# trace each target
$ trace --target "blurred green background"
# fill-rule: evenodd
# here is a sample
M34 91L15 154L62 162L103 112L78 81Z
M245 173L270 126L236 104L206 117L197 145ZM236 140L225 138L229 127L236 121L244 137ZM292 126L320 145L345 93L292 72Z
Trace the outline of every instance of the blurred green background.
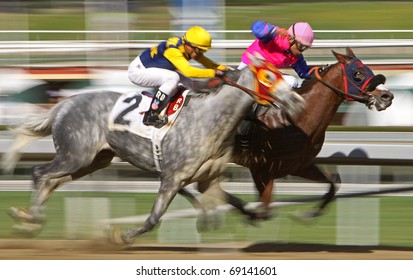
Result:
M360 30L365 29L381 30L411 29L413 25L413 19L411 15L413 8L413 1L344 1L339 3L327 1L257 1L222 1L227 5L218 8L224 17L226 30L248 30L254 20L260 19L268 21L280 26L287 27L297 21L309 21L314 29ZM84 2L64 1L21 1L19 5L11 10L9 2L2 1L0 15L0 30L14 29L19 26L28 26L30 30L85 30L85 6ZM126 1L128 12L128 24L129 30L168 30L175 14L171 8L171 1ZM34 34L29 38L33 40L46 39L82 39L82 35L60 34ZM124 13L106 10L102 12L110 26L110 22L117 17L126 17ZM406 38L407 34L387 34L392 38ZM330 34L317 34L317 38L329 38ZM372 34L368 36L382 38L382 34ZM151 39L164 39L163 34L158 38L151 35ZM361 34L350 34L351 38L357 38ZM138 35L134 35L138 39L144 39ZM247 37L252 39L252 34Z
M147 242L188 244L205 243L245 242L247 243L264 242L326 244L335 245L372 245L395 246L413 246L413 200L410 196L402 197L369 197L344 199L334 203L328 209L324 215L309 223L301 223L291 218L292 214L311 210L316 204L310 203L280 207L273 211L274 217L270 220L254 224L250 223L236 211L223 212L209 217L210 225L205 231L197 231L197 219L191 216L164 221L154 230L139 237L136 242L143 244ZM34 239L93 239L105 237L105 224L99 224L98 216L91 215L98 210L101 214L107 212L111 219L130 217L137 215L145 215L151 207L155 195L146 193L78 192L56 192L49 201L45 213L48 217L43 231ZM30 197L29 192L2 192L0 199L0 213L5 213L10 205L27 205ZM17 238L12 229L13 221L4 215L0 220L0 238ZM167 213L171 213L192 207L183 197L176 197ZM124 229L131 228L135 223L114 224ZM248 201L254 201L255 197L248 195L237 195ZM99 201L106 202L99 204L100 208L92 210L93 204ZM278 196L279 201L290 197ZM373 199L376 207L369 207ZM344 213L346 208L351 213ZM77 200L77 204L69 205Z

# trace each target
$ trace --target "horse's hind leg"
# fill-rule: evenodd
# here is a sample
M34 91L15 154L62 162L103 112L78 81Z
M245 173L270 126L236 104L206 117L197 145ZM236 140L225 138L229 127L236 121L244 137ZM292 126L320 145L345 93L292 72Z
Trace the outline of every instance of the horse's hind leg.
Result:
M50 196L53 190L62 183L71 180L69 176L70 172L54 172L61 165L61 161L59 157L57 157L49 163L34 166L32 169L33 185L31 200L31 205L29 210L11 207L9 211L9 215L18 222L41 223L44 221L44 217L42 213L42 206Z
M30 232L32 228L38 228L38 225L44 222L45 217L42 212L43 206L55 189L63 183L66 182L77 179L109 165L114 156L113 152L106 150L99 152L91 163L82 168L79 168L81 162L74 162L72 163L63 161L58 156L51 162L33 167L33 178L34 184L31 201L31 206L29 210L18 208L10 208L9 215L19 223L24 223L24 227L17 227L18 230Z
M314 181L325 183L329 183L329 188L326 194L324 194L317 208L312 212L306 215L309 217L316 217L322 214L323 210L334 200L336 192L339 190L336 184L341 183L341 179L338 173L327 173L322 171L319 167L313 164L303 169L296 173L291 175L297 176Z

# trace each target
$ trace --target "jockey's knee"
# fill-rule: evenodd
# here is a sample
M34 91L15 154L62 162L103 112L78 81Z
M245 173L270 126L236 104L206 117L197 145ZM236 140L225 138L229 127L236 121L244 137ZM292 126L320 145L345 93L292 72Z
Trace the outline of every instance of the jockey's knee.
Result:
M237 70L242 70L248 66L246 63L242 62L240 62L239 67L238 65Z
M298 87L298 83L297 79L293 76L289 75L284 75L282 76L286 83L292 88L296 88Z
M160 90L164 93L169 96L177 87L180 81L180 77L179 74L173 71L169 71L171 72L167 75L163 76L163 82L159 89Z

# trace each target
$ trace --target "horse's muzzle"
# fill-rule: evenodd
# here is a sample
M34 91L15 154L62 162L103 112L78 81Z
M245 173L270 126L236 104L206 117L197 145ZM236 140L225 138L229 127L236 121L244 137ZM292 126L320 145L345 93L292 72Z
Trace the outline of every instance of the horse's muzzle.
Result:
M373 91L369 92L369 100L367 104L366 104L371 110L373 106L375 107L377 111L381 111L386 109L390 106L391 106L393 98L394 98L394 94L386 88L385 88L383 84L379 84Z

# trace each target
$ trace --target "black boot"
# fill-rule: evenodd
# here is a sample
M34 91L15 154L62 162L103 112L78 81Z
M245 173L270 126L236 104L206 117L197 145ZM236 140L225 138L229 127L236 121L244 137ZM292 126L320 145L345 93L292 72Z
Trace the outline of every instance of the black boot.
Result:
M242 151L248 151L250 148L250 142L252 134L252 128L253 124L252 121L248 120L243 120L240 125L240 132L239 136L240 146Z
M168 96L164 93L158 90L151 102L149 110L144 114L143 120L143 124L149 126L153 126L157 128L160 128L165 125L168 121L167 116L160 116L160 114L164 108L165 108L168 101Z

